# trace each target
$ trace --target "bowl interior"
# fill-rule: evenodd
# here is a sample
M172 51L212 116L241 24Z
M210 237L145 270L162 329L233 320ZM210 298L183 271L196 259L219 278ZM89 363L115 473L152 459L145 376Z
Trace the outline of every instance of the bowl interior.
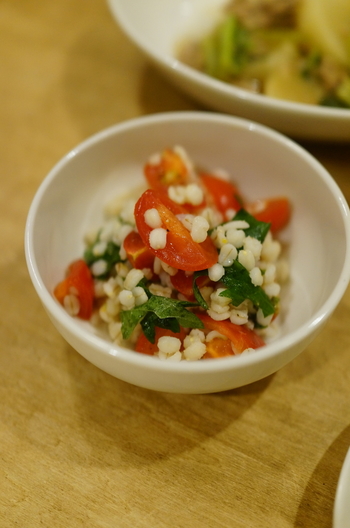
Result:
M208 169L223 168L229 172L245 197L251 199L282 195L289 196L293 209L292 221L280 236L287 249L291 272L291 281L284 293L281 318L281 335L285 336L308 324L324 308L324 304L337 287L348 253L349 228L343 219L346 213L339 189L325 170L299 146L280 135L254 124L235 118L203 113L178 113L170 115L165 114L132 121L105 131L88 140L72 152L55 167L39 189L32 206L31 224L28 230L30 258L36 271L37 289L49 307L55 303L51 293L57 282L61 280L68 263L82 255L84 234L92 227L101 225L103 207L111 198L143 182L142 166L150 155L169 146L182 145L197 164ZM75 321L92 333L96 331L87 323Z
M143 3L136 0L107 0L112 13L125 32L137 45L175 85L208 107L223 112L254 120L294 137L323 140L350 141L350 111L346 109L333 108L293 102L255 94L209 77L181 63L177 58L177 50L180 43L186 39L201 36L214 26L221 15L221 9L229 0L188 0L181 2L177 0L149 0Z

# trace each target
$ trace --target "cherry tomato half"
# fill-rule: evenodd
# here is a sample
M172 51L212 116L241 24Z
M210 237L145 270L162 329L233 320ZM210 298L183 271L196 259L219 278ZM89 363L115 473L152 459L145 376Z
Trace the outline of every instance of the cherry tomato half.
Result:
M205 187L214 201L215 205L220 212L225 215L226 211L231 210L237 211L243 207L242 200L239 195L237 187L233 183L229 182L210 174L201 174L200 177Z
M94 292L94 286L92 276L89 268L84 260L80 259L71 263L68 269L66 278L57 285L54 290L54 295L62 305L65 297L70 294L76 295L80 304L80 309L77 315L79 318L87 320L91 317L93 308Z
M162 152L158 163L154 163L148 162L144 167L144 173L149 186L153 189L161 192L165 200L170 200L168 196L168 188L172 185L187 185L189 182L189 171L184 161L178 153L171 149L167 149ZM182 207L183 211L194 214L204 208L206 204L204 199L202 203L195 206L189 203L185 203L179 206L173 202L173 206L168 207L176 214L181 211L174 211L174 206L178 207Z
M256 201L246 205L245 208L250 214L260 221L271 223L271 230L273 233L285 227L289 222L291 214L291 207L288 198L284 197L275 197Z
M203 357L203 359L209 359L229 356L234 354L231 344L232 344L231 339L227 338L216 337L206 343L206 352Z
M209 236L203 243L195 242L192 238L190 233L172 211L167 207L162 199L162 194L152 190L147 190L141 196L137 202L135 208L135 218L138 231L145 245L158 257L167 264L177 269L188 271L193 271L206 269L214 265L218 259L218 252ZM162 222L162 226L167 232L167 237L166 246L161 249L155 249L150 246L150 235L152 228L146 223L144 215L147 210L152 208L157 209Z
M209 315L200 313L195 314L201 319L204 324L206 329L210 331L214 330L227 337L232 342L236 354L242 353L245 349L250 348L256 349L265 345L265 343L261 337L257 335L254 331L249 329L243 325L236 325L227 320L223 321L214 321ZM227 353L229 349L225 343L225 340L221 339L223 347ZM206 357L217 357L222 356L218 351L214 354ZM217 341L214 346L218 348L221 344ZM207 349L207 354L210 354L210 345ZM226 354L229 355L235 354L231 348L231 354Z
M142 269L147 268L153 269L153 265L155 256L144 243L140 235L135 231L133 231L128 234L124 240L124 248L126 252L128 259L134 268L138 269Z
M152 189L160 190L161 189L165 189L171 185L184 185L188 183L188 170L181 156L171 149L167 149L162 152L158 163L154 163L148 162L144 167L144 173L148 183Z
M180 333L175 333L170 330L161 328L156 326L155 333L155 342L152 344L146 337L142 332L138 339L135 347L135 351L138 352L149 355L154 355L154 353L158 351L158 346L157 344L160 337L166 336L175 337L181 340L181 344L186 336L186 331L180 326Z
M183 270L179 270L175 275L170 277L170 280L173 286L177 291L183 295L189 300L194 300L193 281L193 275L187 275ZM202 275L204 276L199 276L196 280L198 287L201 288L211 283L210 278L206 275Z

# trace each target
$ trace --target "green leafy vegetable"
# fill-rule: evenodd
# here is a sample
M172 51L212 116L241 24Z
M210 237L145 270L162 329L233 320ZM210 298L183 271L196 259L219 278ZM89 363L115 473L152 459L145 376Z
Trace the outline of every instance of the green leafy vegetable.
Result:
M149 298L153 295L152 294L148 288L149 282L145 277L139 281L137 285L138 287L142 287L145 291L148 298Z
M193 288L194 296L199 305L206 310L209 308L207 303L201 294L200 290L197 284L197 278L203 275L207 275L209 271L205 270L200 271L196 272L193 275Z
M187 308L193 306L197 306L197 303L193 303L154 295L152 295L147 302L137 307L130 310L122 311L120 315L122 323L122 334L124 339L128 339L139 322L142 324L146 337L152 342L154 342L155 330L155 326L159 326L172 330L179 325L186 328L203 328L204 326L201 320Z
M141 326L144 334L151 343L155 343L155 328L157 327L164 328L170 330L175 333L180 332L180 325L177 319L173 317L170 317L162 319L157 316L154 312L148 312L141 322Z
M244 209L240 209L234 217L233 219L234 221L239 220L244 220L249 224L249 228L243 229L246 235L246 236L250 236L257 239L261 242L263 242L270 228L270 223L263 222L256 219L251 215Z
M309 79L313 78L313 76L317 75L317 71L321 64L322 58L321 54L318 52L313 51L306 57L305 62L301 71L301 76L305 79Z
M96 242L87 248L84 253L84 259L88 266L91 267L93 263L99 260L104 260L107 265L106 271L97 278L103 279L108 277L110 272L115 264L122 261L120 254L120 247L113 242L109 241L103 254L99 255L95 255L93 251L95 244L99 242L99 239L97 238Z
M240 72L241 66L245 63L244 58L245 46L243 29L234 16L230 16L222 23L218 30L218 56L219 76L225 79Z
M235 16L229 16L217 27L216 31L203 40L202 45L205 72L210 75L226 81L231 77L239 74L249 59L250 39L248 31L243 27Z
M238 306L247 299L251 300L255 307L261 308L262 311L265 317L274 313L275 309L275 305L260 286L255 286L251 281L249 273L245 267L236 260L235 260L230 267L225 268L225 274L221 279L227 288L227 289L219 294L222 296L231 298L234 306Z
M258 220L249 213L244 209L242 208L234 215L231 221L241 220L246 221L249 225L249 227L244 229L243 230L246 236L250 236L257 239L261 242L263 242L270 228L270 223L263 222ZM216 228L212 228L207 232L210 236ZM225 222L219 225L224 226L229 222Z

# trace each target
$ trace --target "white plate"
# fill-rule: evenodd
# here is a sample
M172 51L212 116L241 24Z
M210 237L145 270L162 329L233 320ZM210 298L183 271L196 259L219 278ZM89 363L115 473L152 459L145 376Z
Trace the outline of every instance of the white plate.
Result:
M346 456L340 475L337 488L335 502L333 521L333 528L350 528L350 449L349 449Z
M228 0L107 0L113 15L127 35L160 70L169 79L178 87L208 107L223 112L247 118L262 123L289 135L303 139L343 141L350 141L350 110L330 108L284 101L248 92L212 78L184 65L177 60L175 50L179 43L188 35L199 34L214 24L222 7Z

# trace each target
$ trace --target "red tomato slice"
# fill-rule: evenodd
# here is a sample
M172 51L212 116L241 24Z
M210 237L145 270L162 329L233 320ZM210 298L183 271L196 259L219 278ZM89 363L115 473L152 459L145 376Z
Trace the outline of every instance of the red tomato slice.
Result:
M174 288L183 295L189 300L194 300L193 281L193 275L186 275L185 271L180 270L174 275L170 277L171 282ZM200 288L211 283L210 279L207 275L203 275L198 277L196 281L199 288Z
M232 209L237 212L243 205L237 188L235 185L228 181L223 180L211 174L201 174L200 177L205 187L213 199L216 207L223 215L227 210Z
M166 197L164 200L171 201L168 195L168 187L171 185L186 185L189 183L188 170L183 160L179 154L170 149L166 149L161 155L159 163L155 164L147 163L144 167L144 173L148 183L151 188L163 193ZM168 208L175 214L177 214L182 211L174 211L174 207L181 207L184 213L188 212L194 214L198 211L204 208L206 204L204 200L202 204L195 206L189 203L181 205L172 203L174 204Z
M246 348L252 348L256 349L265 345L265 343L261 337L257 335L254 331L249 329L245 326L240 325L236 325L227 320L223 321L214 321L209 315L200 313L195 314L201 319L204 324L206 329L210 331L214 330L225 336L233 343L236 354L241 354ZM228 351L224 340L222 339L222 346ZM220 342L214 344L216 347L220 345ZM216 356L209 356L212 357L218 357L218 353ZM210 354L210 346L208 350Z
M145 354L150 355L154 355L154 353L158 351L157 343L159 338L164 336L168 336L175 337L180 339L182 343L186 335L186 331L181 327L179 333L175 333L170 330L161 328L156 326L155 333L155 343L153 344L149 341L143 333L141 333L138 339L135 347L135 351Z
M270 198L262 200L258 200L249 204L245 205L245 209L258 220L264 222L271 223L271 231L275 232L285 227L289 222L291 214L291 209L289 200L285 197L278 197L274 198Z
M147 163L144 167L144 174L151 188L159 190L164 189L171 185L183 185L188 183L188 170L183 160L177 153L170 149L167 149L162 152L159 163L155 164Z
M189 232L175 215L165 204L160 193L153 190L147 190L142 194L135 207L135 218L138 231L144 243L156 256L169 265L175 268L187 271L193 271L206 269L214 265L218 259L218 252L209 236L203 243L198 243L193 240ZM152 229L145 221L144 215L147 210L153 208L157 209L161 219L163 228L167 230L167 242L165 248L161 249L155 249L151 247L149 239Z
M83 259L79 259L70 264L68 269L66 278L55 287L54 294L58 301L63 304L65 296L72 293L78 297L80 305L80 309L78 315L81 319L89 320L92 314L94 297L94 286L92 276L89 268Z
M234 354L231 344L231 339L217 337L206 343L206 348L207 350L202 359L216 358L229 356Z
M128 259L134 268L138 269L142 269L147 268L153 269L154 255L144 243L142 239L138 233L134 231L131 231L124 240L124 248L126 252Z
M185 205L179 204L173 201L168 195L168 194L167 190L162 189L160 190L156 190L158 195L161 199L163 203L174 215L183 214L187 214L190 212L187 206L188 204Z

